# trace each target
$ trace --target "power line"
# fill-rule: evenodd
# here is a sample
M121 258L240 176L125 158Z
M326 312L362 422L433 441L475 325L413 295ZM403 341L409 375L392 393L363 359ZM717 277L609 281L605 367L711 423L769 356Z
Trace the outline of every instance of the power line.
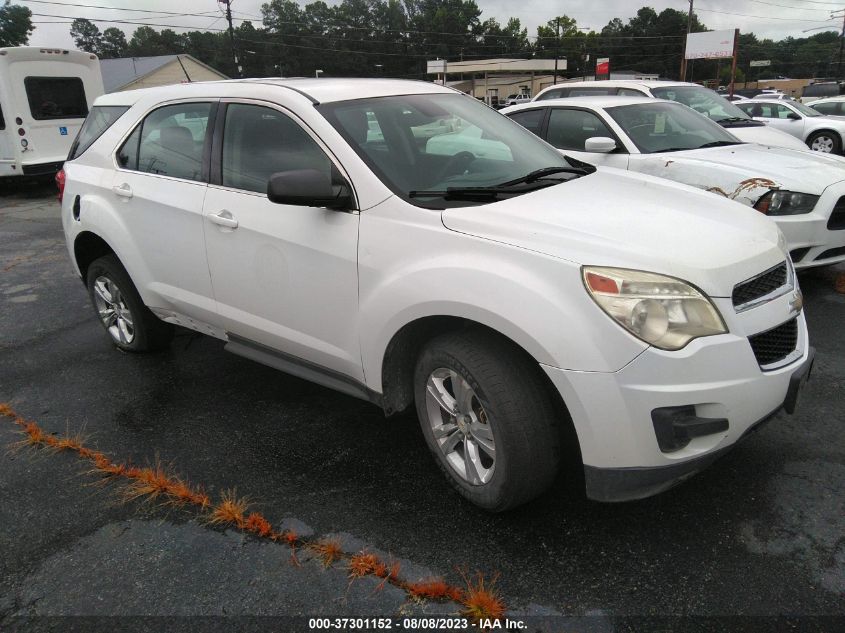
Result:
M710 9L697 8L697 11L728 15L742 17L747 17L761 19L768 19L788 21L793 22L797 22L820 23L830 21L828 20L813 20L789 18L773 16L764 16L736 13Z

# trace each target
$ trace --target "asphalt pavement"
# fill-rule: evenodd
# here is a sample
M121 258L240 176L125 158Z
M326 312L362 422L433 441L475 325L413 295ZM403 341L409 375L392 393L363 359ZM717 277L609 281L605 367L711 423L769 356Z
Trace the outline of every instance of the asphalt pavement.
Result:
M626 630L680 630L680 622L730 630L734 623L786 623L794 630L843 631L845 626L845 298L834 289L845 265L800 274L812 341L817 350L816 366L795 415L781 414L705 472L669 492L645 501L608 505L588 501L567 474L543 498L507 514L488 515L453 494L429 456L414 416L387 420L376 407L226 353L221 342L182 332L167 353L129 355L114 349L95 317L84 288L71 269L54 194L49 187L27 186L0 195L0 399L53 433L83 432L89 444L118 459L144 465L160 460L213 495L234 487L273 522L293 526L302 534L339 534L349 552L369 549L397 559L413 579L440 574L460 584L458 569L498 576L497 585L513 616L547 616L546 630ZM9 420L0 421L0 631L40 628L92 630L83 616L278 616L448 614L460 611L454 604L413 602L400 590L372 579L350 582L342 568L325 568L306 554L294 565L287 547L211 526L193 514L148 503L123 503L74 456L5 448L19 438ZM187 620L152 620L152 630Z

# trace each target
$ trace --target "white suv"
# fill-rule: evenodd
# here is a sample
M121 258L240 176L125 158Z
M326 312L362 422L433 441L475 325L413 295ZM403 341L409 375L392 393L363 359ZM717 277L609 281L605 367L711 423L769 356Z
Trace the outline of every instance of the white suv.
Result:
M429 448L451 483L467 498L488 510L504 510L535 497L552 483L570 441L583 465L588 496L606 501L635 499L660 492L706 466L759 423L784 407L791 412L812 360L797 281L776 224L752 210L683 185L568 160L522 127L471 98L438 85L417 82L319 79L198 83L110 94L98 99L64 168L62 217L70 255L115 346L131 352L166 347L175 324L223 339L227 350L379 404L388 415L415 407ZM440 120L461 120L450 154L428 151L438 137L414 132Z

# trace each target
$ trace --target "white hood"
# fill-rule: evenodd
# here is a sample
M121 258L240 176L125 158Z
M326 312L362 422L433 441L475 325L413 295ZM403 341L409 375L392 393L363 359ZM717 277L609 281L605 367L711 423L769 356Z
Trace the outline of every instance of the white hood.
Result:
M820 196L829 185L845 180L845 158L807 150L799 151L788 149L749 144L644 155L632 157L629 165L631 170L684 183L716 193L750 206L771 189L781 189Z
M809 150L808 146L799 139L781 130L766 125L758 126L753 126L743 127L733 126L725 128L729 132L741 140L745 142L778 147L783 147L792 149Z
M787 256L779 246L780 233L774 222L755 211L706 192L668 181L609 168L600 168L594 174L493 204L446 209L442 214L444 226L452 230L509 244L581 264L625 267L671 275L693 283L712 296L729 297L733 286L783 261Z

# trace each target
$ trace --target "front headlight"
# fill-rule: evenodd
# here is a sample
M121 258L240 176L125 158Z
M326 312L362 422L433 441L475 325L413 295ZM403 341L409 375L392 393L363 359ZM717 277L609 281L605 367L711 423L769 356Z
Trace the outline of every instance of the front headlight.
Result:
M772 190L762 196L753 207L763 213L770 216L779 216L796 215L810 213L814 208L820 196L794 192L777 190Z
M586 289L599 306L612 318L634 335L649 344L661 349L670 351L679 350L696 338L726 333L727 329L719 312L709 299L694 287L679 279L653 273L611 267L583 267L582 272Z

